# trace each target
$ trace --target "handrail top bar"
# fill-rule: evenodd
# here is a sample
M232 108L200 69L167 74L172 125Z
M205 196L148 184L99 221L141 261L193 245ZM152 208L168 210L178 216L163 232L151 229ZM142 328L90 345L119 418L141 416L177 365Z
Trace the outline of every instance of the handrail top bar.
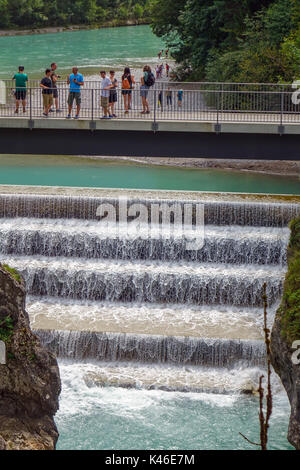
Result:
M160 83L164 84L173 85L171 84L177 85L175 84L186 85L191 84L196 85L194 84L203 85L240 85L251 85L255 86L259 85L264 86L290 86L293 84L291 83L276 83L254 82L217 82L219 81L211 82L206 81L192 82L169 81L158 81L155 83L160 84ZM85 82L90 82L101 81L94 78L90 79L89 78L85 78ZM11 82L13 78L0 78L0 81L7 81ZM29 78L29 81L36 81L41 80L38 78ZM57 83L61 83L65 81L66 81L66 79L62 79Z

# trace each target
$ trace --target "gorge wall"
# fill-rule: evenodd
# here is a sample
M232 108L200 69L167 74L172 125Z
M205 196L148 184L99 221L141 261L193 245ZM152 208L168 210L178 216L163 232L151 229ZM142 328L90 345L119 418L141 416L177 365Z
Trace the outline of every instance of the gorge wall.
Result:
M285 279L284 290L281 306L278 310L273 327L271 340L272 356L272 365L280 377L283 384L287 392L291 406L291 413L288 434L288 441L298 450L300 450L300 348L300 246L300 218L298 218L291 223L291 236L288 251L288 272Z
M13 450L51 450L55 449L58 433L53 417L58 409L58 399L61 388L59 372L55 357L41 346L39 339L30 330L28 314L25 310L25 288L23 279L14 271L0 264L0 340L6 344L6 364L0 364L0 449Z

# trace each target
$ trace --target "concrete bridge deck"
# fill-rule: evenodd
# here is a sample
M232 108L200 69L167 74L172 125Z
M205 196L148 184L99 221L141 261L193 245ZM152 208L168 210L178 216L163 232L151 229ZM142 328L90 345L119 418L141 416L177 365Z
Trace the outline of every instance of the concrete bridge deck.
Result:
M242 113L203 113L203 120L197 120L183 111L183 120L168 119L166 113L163 120L154 120L152 115L146 115L146 119L136 118L125 118L106 120L83 118L77 120L52 117L48 118L8 117L0 118L0 143L1 153L22 154L49 154L127 156L134 156L206 158L234 158L284 160L300 160L300 115L280 115L269 113L262 114Z

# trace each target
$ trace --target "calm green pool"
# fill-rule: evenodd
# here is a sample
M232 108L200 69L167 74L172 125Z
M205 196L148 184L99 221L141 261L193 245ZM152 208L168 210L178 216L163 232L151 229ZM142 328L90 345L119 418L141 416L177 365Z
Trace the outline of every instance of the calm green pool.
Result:
M300 194L300 179L295 177L276 176L228 170L206 169L187 169L171 167L154 166L124 162L117 160L113 161L61 156L11 156L1 155L0 160L0 184L90 187L173 190L261 193L278 194Z

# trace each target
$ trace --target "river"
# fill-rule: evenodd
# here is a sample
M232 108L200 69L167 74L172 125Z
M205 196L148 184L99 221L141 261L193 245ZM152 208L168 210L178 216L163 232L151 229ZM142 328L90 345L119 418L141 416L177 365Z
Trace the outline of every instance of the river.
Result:
M93 158L86 158L62 156L42 156L0 155L0 184L89 187L173 190L204 191L278 194L300 194L300 182L298 178L219 169L189 169L141 164L122 160L105 160Z
M101 68L122 68L128 64L132 67L140 68L147 63L154 64L157 60L157 52L164 48L164 43L152 33L150 26L146 25L139 26L107 28L92 30L84 30L36 35L5 37L0 37L0 61L1 65L0 78L11 78L19 65L24 65L27 73L33 78L38 78L52 62L57 62L58 70L64 77L73 65L78 65L83 73L92 75Z

